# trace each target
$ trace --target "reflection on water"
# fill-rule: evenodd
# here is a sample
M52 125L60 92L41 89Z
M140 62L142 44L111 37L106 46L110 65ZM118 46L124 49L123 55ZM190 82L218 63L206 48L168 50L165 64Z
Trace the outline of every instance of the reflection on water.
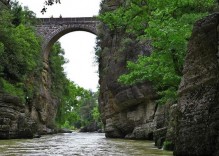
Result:
M73 133L69 134L62 134L43 136L39 138L27 140L0 140L0 155L7 156L52 156L50 155L59 156L73 156L71 155L80 156L162 156L172 156L172 152L160 150L155 148L153 142L147 141L141 141L118 139L105 139L104 134L94 133Z

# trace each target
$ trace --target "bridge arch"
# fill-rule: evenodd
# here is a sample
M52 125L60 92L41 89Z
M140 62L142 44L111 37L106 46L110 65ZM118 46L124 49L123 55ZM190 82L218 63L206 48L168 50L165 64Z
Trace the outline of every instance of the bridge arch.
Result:
M83 31L91 33L95 35L97 35L97 26L99 22L95 17L84 17L82 18L41 18L39 19L40 21L38 25L37 26L37 30L38 34L43 38L42 52L43 50L44 59L48 60L48 56L52 46L57 40L66 34L76 31Z

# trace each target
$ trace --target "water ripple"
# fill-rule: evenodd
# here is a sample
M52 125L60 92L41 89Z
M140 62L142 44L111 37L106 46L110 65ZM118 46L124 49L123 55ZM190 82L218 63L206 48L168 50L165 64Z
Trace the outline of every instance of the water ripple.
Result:
M141 141L118 139L105 139L104 134L94 133L72 133L70 134L62 134L43 136L44 137L28 140L0 140L0 155L3 156L173 156L172 152L160 150L154 147L153 142L147 141Z

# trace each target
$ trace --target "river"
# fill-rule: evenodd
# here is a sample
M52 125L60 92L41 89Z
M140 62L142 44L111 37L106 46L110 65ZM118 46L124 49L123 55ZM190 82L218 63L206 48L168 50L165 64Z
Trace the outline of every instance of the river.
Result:
M154 143L150 141L139 141L133 140L115 139L111 139L105 138L104 134L98 133L70 133L68 134L63 134L47 135L40 138L22 140L15 140L17 139L9 140L0 140L0 155L3 156L172 156L172 152L168 151L160 150L154 147Z

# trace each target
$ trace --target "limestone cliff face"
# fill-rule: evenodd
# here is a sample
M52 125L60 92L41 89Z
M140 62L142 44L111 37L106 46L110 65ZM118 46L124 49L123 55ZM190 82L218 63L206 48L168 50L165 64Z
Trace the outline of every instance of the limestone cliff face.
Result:
M26 80L27 86L31 86L34 88L33 95L30 95L30 97L26 97L26 101L22 103L18 97L14 97L6 94L0 91L0 138L25 138L23 137L31 138L36 133L42 134L53 133L55 128L55 120L56 114L58 107L58 102L57 98L52 95L51 90L51 81L50 74L51 74L49 66L48 59L42 58L43 62L42 63L43 68L41 72L36 76L31 76ZM10 5L7 0L2 0L0 3L0 9L4 8L5 9L9 9ZM1 91L1 87L0 90Z
M25 106L21 104L21 102L19 98L6 94L0 91L0 139L4 139L23 138L33 138L34 134L37 133L37 124L29 117L25 115Z
M103 122L104 122L106 135L108 137L121 137L141 139L153 139L153 132L156 128L156 125L154 121L157 107L154 101L156 95L153 89L151 84L147 82L133 86L124 86L118 83L117 80L119 76L127 71L126 64L128 60L136 60L139 54L149 55L151 51L150 43L146 41L142 45L136 41L136 37L131 37L122 30L116 31L110 31L105 25L101 24L99 28L100 45L101 49L99 62L100 88L100 93L99 100L101 113ZM124 2L121 1L106 0L102 2L102 8L101 12L111 10L116 8Z
M36 91L34 93L33 97L28 97L24 103L17 97L12 96L4 93L0 91L0 139L24 138L33 138L35 134L46 134L55 132L55 120L57 108L57 99L52 96L50 88L51 83L49 69L45 68L49 66L45 66L41 76L43 77L35 78L33 83L38 86Z
M44 66L40 77L37 79L35 79L35 82L38 87L38 89L30 102L26 104L26 109L25 113L29 116L37 123L38 127L37 131L41 134L54 133L55 129L55 119L58 107L58 102L56 98L52 96L51 89L51 85L50 70L49 65L47 60L45 63L44 61Z
M178 104L178 115L176 148L175 155L180 156L190 155L195 156L219 156L219 48L219 14L217 13L209 16L199 21L195 24L191 39L189 43L189 49L186 57L183 74L183 78L180 85L179 90L179 94L180 96Z

